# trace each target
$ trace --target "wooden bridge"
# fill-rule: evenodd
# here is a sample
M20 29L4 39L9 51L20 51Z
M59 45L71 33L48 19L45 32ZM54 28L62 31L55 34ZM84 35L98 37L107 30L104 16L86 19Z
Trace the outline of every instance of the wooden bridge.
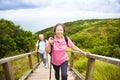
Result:
M32 59L31 55L32 56L34 54L36 54L36 51L34 51L32 52L19 55L6 58L0 59L0 63L3 67L5 75L6 80L14 80L14 77L12 69L11 61L27 56L28 56L28 58L30 70L26 72L27 73L23 75L19 80L26 80L24 79L31 80L49 80L49 69L44 68L43 65L38 65L40 64L39 61L39 54L38 57L38 62L37 64L33 66ZM87 67L86 75L85 77L78 72L73 66L74 60L74 53L79 54L80 54L79 52L75 51L71 51L73 50L67 52L71 52L70 63L68 70L68 80L92 80L92 76L94 71L94 68L95 60L99 60L105 62L113 64L117 66L120 66L120 59L117 59L109 57L102 56L98 55L92 54L91 53L85 56L88 58L88 62ZM54 72L52 68L52 80L56 80L54 78Z

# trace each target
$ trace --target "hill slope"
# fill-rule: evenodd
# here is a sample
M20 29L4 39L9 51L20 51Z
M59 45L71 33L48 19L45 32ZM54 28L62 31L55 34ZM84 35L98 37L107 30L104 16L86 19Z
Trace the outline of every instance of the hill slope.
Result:
M19 54L21 51L22 53L30 51L33 47L32 46L34 45L34 41L33 37L32 32L23 30L19 25L15 25L12 21L3 19L0 19L0 58L2 58L6 56L10 56Z
M73 42L79 47L89 51L95 54L98 54L108 56L120 58L120 20L119 18L117 19L100 19L84 20L79 20L77 21L64 23L64 24L66 27L66 32L65 34L70 37ZM37 34L43 33L44 34L46 38L48 38L54 34L53 31L52 27L45 29L41 31L38 31Z

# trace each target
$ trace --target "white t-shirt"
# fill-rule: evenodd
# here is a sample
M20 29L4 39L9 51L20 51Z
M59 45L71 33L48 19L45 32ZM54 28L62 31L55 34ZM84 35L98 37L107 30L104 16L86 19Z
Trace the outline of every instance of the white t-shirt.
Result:
M39 40L37 41L36 46L38 47L39 46L38 52L42 54L45 53L45 45L46 45L46 42L45 41L41 41L39 42ZM40 43L38 44L38 43Z

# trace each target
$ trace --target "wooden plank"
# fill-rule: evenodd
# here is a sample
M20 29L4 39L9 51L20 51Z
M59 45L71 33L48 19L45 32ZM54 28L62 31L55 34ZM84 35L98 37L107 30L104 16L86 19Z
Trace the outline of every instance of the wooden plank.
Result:
M16 59L21 58L25 56L27 56L31 54L35 54L36 52L37 51L33 51L33 52L21 54L21 55L14 56L6 58L0 59L0 64L2 64Z
M72 66L73 68L74 57L74 53L72 52L71 51L70 62L69 70L71 70Z
M11 62L7 62L7 63L2 64L5 74L6 80L14 80L13 72L12 69Z
M120 66L120 59L108 57L99 55L91 54L90 55L89 53L88 58L92 58L103 61L104 62L110 63L115 65Z
M49 69L44 67L44 65L42 64L40 65L34 70L32 74L31 73L27 80L49 80ZM54 80L54 76L53 78L54 74L53 69L52 70L52 80Z
M37 61L40 62L40 55L38 51L37 54Z
M87 70L86 75L86 79L84 80L92 80L93 70L94 72L94 67L95 59L91 58L89 58L88 61Z
M32 68L34 69L31 69L24 74L19 80L25 80L33 71L34 70L39 66L39 63L38 63Z
M32 60L31 55L28 55L29 63L30 69L32 69L33 68L32 64Z
M27 71L19 80L25 80L30 74L33 70L31 69Z
M84 54L78 51L72 50L67 50L67 52L70 52L78 54L85 56L88 56L86 55L82 55Z
M108 57L99 55L97 55L89 53L90 54L86 55L86 57L91 58L92 58L103 61L104 62L110 63L115 65L120 66L120 59ZM84 57L84 55L77 51L69 50L66 51L71 52L83 55Z
M71 68L72 70L75 74L76 75L80 78L78 79L85 80L85 77L81 74L74 68L73 67Z
M28 76L27 80L49 80L49 76L50 72L49 73L49 68L45 68L43 64L39 65L33 72L34 73L31 73L29 77ZM68 71L68 80L76 80L73 78L75 78L72 72L70 71ZM50 80L55 80L54 71L52 66L52 74L51 72L52 76L51 78L53 78ZM60 73L60 75L61 75L61 74Z

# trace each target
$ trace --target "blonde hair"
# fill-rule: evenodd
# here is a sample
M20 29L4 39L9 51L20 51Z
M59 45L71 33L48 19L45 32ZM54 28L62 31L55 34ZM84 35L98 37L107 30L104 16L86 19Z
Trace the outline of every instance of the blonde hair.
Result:
M39 37L44 36L43 34L39 34Z

